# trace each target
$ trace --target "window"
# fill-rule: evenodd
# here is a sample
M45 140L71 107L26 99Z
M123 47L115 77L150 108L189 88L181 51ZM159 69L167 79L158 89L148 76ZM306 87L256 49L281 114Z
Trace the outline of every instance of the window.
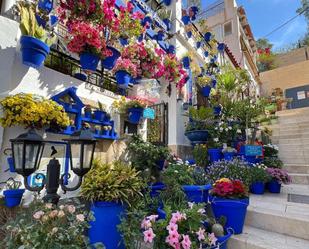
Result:
M224 36L227 36L232 34L232 21L230 21L224 24Z
M212 28L212 29L216 39L220 42L224 41L223 40L223 38L222 25L218 25Z

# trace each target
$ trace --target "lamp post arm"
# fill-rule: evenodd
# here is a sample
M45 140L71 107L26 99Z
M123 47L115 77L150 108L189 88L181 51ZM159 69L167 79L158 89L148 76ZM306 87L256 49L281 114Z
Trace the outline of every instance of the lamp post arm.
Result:
M46 182L46 178L44 174L40 173L37 173L35 177L36 179L41 180L42 178L42 185L39 187L33 187L28 184L28 181L27 176L24 176L24 183L25 187L27 190L40 193L40 192L44 187Z
M64 173L61 177L60 182L61 188L64 192L65 194L68 191L74 191L80 188L80 187L82 183L82 177L80 176L78 176L78 184L77 182L76 186L72 187L69 187L65 186L64 181L65 174ZM68 173L68 179L72 178L71 177L70 173L69 175Z

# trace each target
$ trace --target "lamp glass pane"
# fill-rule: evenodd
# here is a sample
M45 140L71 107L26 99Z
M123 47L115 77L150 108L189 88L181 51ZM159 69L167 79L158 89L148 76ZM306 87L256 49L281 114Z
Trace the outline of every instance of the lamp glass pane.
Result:
M81 167L81 163L80 159L81 155L81 143L71 143L71 147L72 163L72 168L80 169Z
M19 142L14 142L13 145L14 155L15 169L22 169L23 157L23 142L17 143Z
M83 168L88 169L91 167L91 163L92 155L94 144L84 144L84 153L83 164Z
M26 147L25 152L25 169L34 169L38 166L36 164L39 156L40 150L40 145L38 144L25 144Z

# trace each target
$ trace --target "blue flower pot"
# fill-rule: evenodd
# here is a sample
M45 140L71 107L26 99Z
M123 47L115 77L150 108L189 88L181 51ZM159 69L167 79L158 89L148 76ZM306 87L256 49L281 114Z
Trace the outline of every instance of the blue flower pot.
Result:
M23 35L20 40L21 45L22 59L23 64L31 67L38 68L42 65L46 57L50 51L50 50L49 46L40 40L30 36L27 36Z
M186 33L188 38L191 38L192 37L192 33L193 32L189 31Z
M167 6L169 6L171 4L172 0L163 0L163 3Z
M82 81L86 81L87 79L87 75L82 73L76 73L75 72L74 77Z
M15 169L14 165L14 161L12 157L7 157L7 162L9 166L9 170L11 173L15 173L16 172Z
M56 25L58 22L58 17L54 15L51 15L50 18L50 24L52 27Z
M129 39L120 37L119 40L121 45L124 46L128 45L129 43L128 44L128 40Z
M181 19L184 25L188 25L190 21L190 17L188 16L183 16Z
M163 191L165 189L165 185L163 183L159 182L155 183L152 184L147 186L150 188L150 194L151 198L154 198L159 196L161 191Z
M39 0L38 4L38 8L47 12L48 13L50 13L53 8L53 1L51 0Z
M217 80L215 79L213 79L211 83L212 84L212 88L215 88L217 84Z
M128 111L128 121L133 124L137 124L139 123L141 118L143 114L144 109L142 108L129 108Z
M173 45L169 45L168 49L168 53L173 54L175 54L176 50L175 52L175 46Z
M214 116L215 115L217 116L221 114L222 107L220 106L214 106L213 109Z
M113 54L111 56L107 57L103 60L102 59L102 64L104 68L109 70L113 69L113 68L115 65L117 60L120 56L121 55L119 51L113 47L107 46L107 49L111 50Z
M209 56L209 52L207 51L205 51L204 54L205 57L208 57Z
M171 29L171 25L172 25L170 20L166 18L167 19L163 19L163 21L167 28L167 31L170 31Z
M217 237L217 239L216 246L214 247L211 248L213 249L217 249L219 245L219 249L227 249L227 244L229 239L231 238L232 234L228 228L227 233L226 235L221 237Z
M225 199L218 200L214 198L211 203L215 217L218 219L222 216L225 216L227 220L225 227L227 228L231 228L233 229L235 234L240 234L242 233L246 215L247 211L248 204L243 201L239 200Z
M159 169L159 170L163 170L164 169L165 159L161 160L156 161L156 164Z
M101 121L104 121L106 113L105 111L97 110L96 110L92 113L94 113L94 119Z
M223 201L230 200L222 197L220 197L214 196L210 194L209 196L209 200L210 202L217 201ZM239 199L234 199L232 200L236 200L244 203L249 205L250 201L249 197L245 198Z
M156 37L156 40L159 41L163 41L164 37L164 33L162 32L158 32L155 37Z
M8 207L13 207L18 206L21 202L22 197L25 191L25 189L13 189L11 190L7 190L3 191L4 198L5 202L5 205Z
M211 86L207 85L201 88L201 92L204 97L209 97L211 89Z
M182 60L184 68L189 69L190 67L190 59L187 55L185 58L184 56Z
M204 38L206 42L209 42L211 40L211 36L212 36L211 32L207 32L204 34Z
M252 184L251 184L250 188L250 192L254 194L260 195L264 194L265 190L265 186L264 182L256 182Z
M225 160L228 161L232 161L235 155L235 153L233 152L224 152L223 155Z
M150 26L152 23L153 22L151 17L149 16L145 16L142 22L143 27L144 26L148 23Z
M84 113L84 117L87 118L91 119L92 117L92 111L85 111Z
M195 15L198 13L199 9L197 6L191 6L190 9L193 13L194 12Z
M159 217L158 216L159 221L161 219L166 219L166 213L163 209L159 208L157 210L157 214Z
M210 148L209 150L208 148L208 153L210 162L212 163L218 161L222 158L222 149L218 148Z
M185 134L185 136L192 142L190 143L196 144L206 142L208 139L208 131L206 130L194 130L192 131L187 131Z
M223 43L219 43L217 47L217 48L219 52L223 52L225 48L225 44Z
M115 73L116 80L119 88L123 88L123 89L127 88L129 83L131 82L131 78L132 78L130 74L127 72L123 70L120 70Z
M260 163L262 162L262 158L258 158L255 156L244 156L245 161L251 164L255 164Z
M209 192L210 189L212 188L210 184L206 185L201 185L203 186L195 185L183 185L182 188L186 195L189 202L200 203L204 202L208 202Z
M93 244L100 242L104 244L107 249L123 249L125 248L122 242L122 237L117 228L121 221L120 219L122 215L124 215L125 211L124 207L120 203L112 202L105 202L94 202L91 207L95 220L90 222L90 227L88 231L89 235L90 243Z
M89 53L84 53L80 54L80 63L83 70L88 71L92 71L92 72L96 71L99 61L99 57L96 55Z
M35 17L38 25L43 27L44 29L46 26L47 21L40 17L39 15L35 14Z
M196 42L196 47L198 50L201 46L201 42L199 41L200 42Z
M271 181L267 183L267 187L270 193L280 193L281 191L281 184L276 180L272 179Z

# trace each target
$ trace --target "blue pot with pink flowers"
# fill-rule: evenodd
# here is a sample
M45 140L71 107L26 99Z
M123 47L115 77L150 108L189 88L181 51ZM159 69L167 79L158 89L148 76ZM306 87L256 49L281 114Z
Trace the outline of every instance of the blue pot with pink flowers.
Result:
M132 80L131 74L124 70L120 70L115 73L115 75L116 81L118 85L118 87L123 89L127 88L129 84Z
M183 16L182 19L181 19L184 25L188 25L190 21L190 16Z
M86 52L80 54L80 63L83 70L88 71L95 72L97 68L99 61L100 60L98 56L94 54Z
M112 70L115 65L117 60L120 56L121 55L119 51L115 48L113 47L107 46L107 49L111 51L112 53L113 54L107 57L103 60L102 61L102 65L105 69Z

